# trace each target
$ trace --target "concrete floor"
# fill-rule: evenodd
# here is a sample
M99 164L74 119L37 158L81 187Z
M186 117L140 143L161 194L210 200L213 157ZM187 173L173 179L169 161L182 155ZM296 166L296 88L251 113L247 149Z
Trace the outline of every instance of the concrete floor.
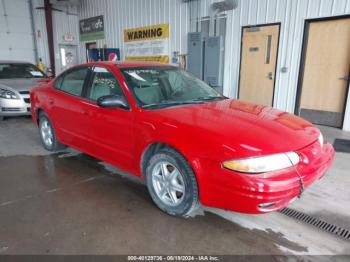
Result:
M29 118L16 118L0 122L0 254L242 254L350 254L350 243L336 236L331 235L311 226L300 223L279 213L255 216L241 214L208 208L203 208L196 216L186 219L173 218L162 213L153 204L144 186L137 179L131 178L119 170L86 155L69 149L61 153L51 154L41 148L37 131ZM350 229L350 154L337 153L334 165L326 177L309 188L302 198L293 203L291 207L346 228ZM335 137L350 138L350 134L331 128L321 128L326 137L331 141Z

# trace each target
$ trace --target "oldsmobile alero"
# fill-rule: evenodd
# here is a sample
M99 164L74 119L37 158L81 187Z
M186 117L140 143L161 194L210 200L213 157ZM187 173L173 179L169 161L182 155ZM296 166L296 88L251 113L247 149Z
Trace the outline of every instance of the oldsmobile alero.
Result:
M134 175L144 179L151 197L155 204L166 213L176 216L186 216L198 207L199 203L208 206L245 213L264 213L274 211L284 207L294 200L311 184L323 176L329 168L334 158L334 150L314 125L294 115L269 107L226 98L200 80L180 69L169 65L135 62L98 62L76 66L67 70L51 81L42 83L31 91L31 109L34 122L38 127L43 146L50 151L55 151L65 146L69 146L112 164Z

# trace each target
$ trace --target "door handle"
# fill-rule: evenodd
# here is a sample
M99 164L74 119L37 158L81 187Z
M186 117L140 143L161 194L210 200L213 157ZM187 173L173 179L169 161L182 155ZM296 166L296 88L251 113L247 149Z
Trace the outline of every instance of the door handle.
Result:
M346 76L339 78L339 80L348 81L350 80L350 76Z
M52 105L54 104L54 99L50 98L49 100L49 104Z
M269 72L267 76L267 77L269 80L273 80L273 73L271 72Z

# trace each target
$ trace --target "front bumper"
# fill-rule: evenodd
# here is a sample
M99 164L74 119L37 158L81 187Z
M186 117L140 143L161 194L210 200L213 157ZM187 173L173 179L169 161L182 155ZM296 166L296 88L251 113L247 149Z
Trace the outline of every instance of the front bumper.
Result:
M20 95L20 99L8 99L0 98L0 116L4 116L8 117L11 116L15 116L30 115L31 113L30 109L31 105L30 102L29 93L27 94L22 94Z
M281 209L297 198L301 193L301 185L300 180L293 167L276 172L267 173L256 175L249 175L235 172L218 167L216 175L208 175L204 182L200 188L201 201L203 205L239 212L257 214L265 213ZM325 143L322 148L317 140L316 142L302 149L297 151L301 157L301 161L296 167L302 179L305 188L307 188L314 182L324 176L332 164L334 157L334 149L329 143ZM212 166L206 168L214 168Z

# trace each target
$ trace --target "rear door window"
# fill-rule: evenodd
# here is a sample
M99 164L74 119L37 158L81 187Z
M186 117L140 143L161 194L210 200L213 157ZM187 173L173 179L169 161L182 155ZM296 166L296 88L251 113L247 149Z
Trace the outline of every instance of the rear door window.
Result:
M64 92L76 96L81 96L82 94L83 89L86 77L88 73L89 69L88 67L80 67L82 68L74 69L65 74L62 82L59 89Z

